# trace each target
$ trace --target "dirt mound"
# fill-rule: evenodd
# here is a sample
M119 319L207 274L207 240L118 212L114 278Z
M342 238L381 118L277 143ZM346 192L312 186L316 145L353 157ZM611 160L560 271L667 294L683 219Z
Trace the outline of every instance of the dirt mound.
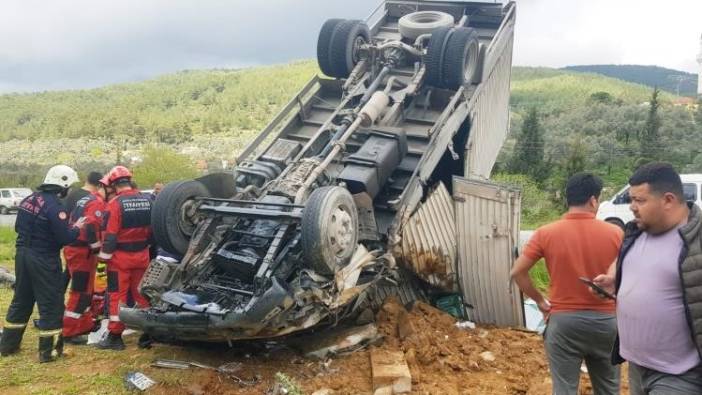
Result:
M551 382L540 336L519 330L484 327L473 329L459 329L453 317L427 304L418 302L408 312L397 299L389 298L376 316L377 329L384 337L380 350L403 351L412 375L412 394L501 394L541 395L551 393ZM242 370L236 374L247 381L256 376L258 381L255 385L242 385L211 371L184 371L178 385L161 384L151 392L165 395L188 394L255 394L270 393L276 385L278 371L293 380L304 393L310 394L321 389L329 389L331 394L372 394L370 350L363 350L324 361L317 361L305 358L286 347L263 353L253 352L244 356L221 353L205 361L214 366L218 363L241 361ZM592 394L589 380L582 378L580 394ZM159 371L148 371L158 379Z
M533 383L535 376L546 379L547 366L540 338L536 335L514 330L491 328L463 329L456 327L454 318L427 304L418 301L409 312L395 299L388 299L377 316L378 328L385 336L383 347L403 350L413 377L413 390L422 393L437 393L526 394Z

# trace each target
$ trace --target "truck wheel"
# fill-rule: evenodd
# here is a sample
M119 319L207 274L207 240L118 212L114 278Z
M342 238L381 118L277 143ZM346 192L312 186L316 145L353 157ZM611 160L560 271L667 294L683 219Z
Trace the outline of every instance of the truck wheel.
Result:
M426 68L426 82L431 86L440 88L444 88L442 81L444 55L447 42L453 32L453 29L449 27L442 27L433 31L429 43L425 60Z
M320 69L324 74L330 76L334 73L330 62L330 52L332 37L335 30L339 23L343 22L345 19L328 19L323 25L319 34L317 46L317 58Z
M195 197L209 197L208 191L202 183L193 180L170 183L159 193L153 205L151 215L151 223L155 240L158 246L170 253L178 255L185 255L189 242L197 223L191 210Z
M435 29L443 27L452 27L455 23L452 15L443 12L435 11L418 11L406 15L400 18L398 22L400 35L404 38L414 40L422 34L432 33Z
M444 55L443 62L442 78L444 86L449 89L456 90L466 83L471 83L474 79L478 68L479 48L478 32L471 28L461 27L455 29L448 39Z
M325 275L332 275L339 269L347 264L355 251L358 240L358 216L356 207L350 192L345 188L336 186L320 187L313 191L307 201L303 212L301 226L301 239L304 259L313 270Z
M325 73L330 76L337 78L347 78L360 59L360 46L370 42L370 31L366 24L361 21L355 20L346 20L339 23L334 30L331 39L329 50L329 57L330 73Z
M8 208L4 206L0 206L0 214L3 215L7 215L9 212Z

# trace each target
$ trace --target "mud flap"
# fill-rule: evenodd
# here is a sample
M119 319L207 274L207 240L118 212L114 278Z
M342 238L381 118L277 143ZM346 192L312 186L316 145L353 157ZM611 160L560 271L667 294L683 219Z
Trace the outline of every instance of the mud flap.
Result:
M229 173L213 173L194 179L203 184L214 198L230 198L235 195L236 191L235 182L233 175Z

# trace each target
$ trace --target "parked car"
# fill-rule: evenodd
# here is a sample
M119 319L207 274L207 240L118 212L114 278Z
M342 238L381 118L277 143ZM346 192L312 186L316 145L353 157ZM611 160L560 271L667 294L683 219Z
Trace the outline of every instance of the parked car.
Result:
M17 211L19 204L24 198L32 193L31 189L27 188L4 188L0 190L0 214L7 214L13 211Z
M623 188L609 200L601 203L597 214L597 218L617 225L623 228L626 223L634 219L634 216L629 207L631 200L629 194L629 184ZM693 202L702 208L702 201L700 191L700 187L702 184L702 174L682 174L681 179L683 183L683 190L686 200Z

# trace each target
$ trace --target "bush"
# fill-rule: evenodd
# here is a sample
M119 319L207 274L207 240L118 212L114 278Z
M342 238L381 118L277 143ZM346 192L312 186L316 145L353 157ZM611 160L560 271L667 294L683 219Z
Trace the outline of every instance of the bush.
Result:
M134 176L134 180L140 188L148 188L156 182L161 182L165 183L177 180L188 179L194 178L198 176L198 171L188 156L180 154L165 146L154 146L144 150L143 160L132 169Z
M493 176L493 181L519 188L522 192L521 207L521 227L524 229L532 229L556 219L560 216L560 211L550 198L549 195L540 188L536 181L525 175L500 173Z

